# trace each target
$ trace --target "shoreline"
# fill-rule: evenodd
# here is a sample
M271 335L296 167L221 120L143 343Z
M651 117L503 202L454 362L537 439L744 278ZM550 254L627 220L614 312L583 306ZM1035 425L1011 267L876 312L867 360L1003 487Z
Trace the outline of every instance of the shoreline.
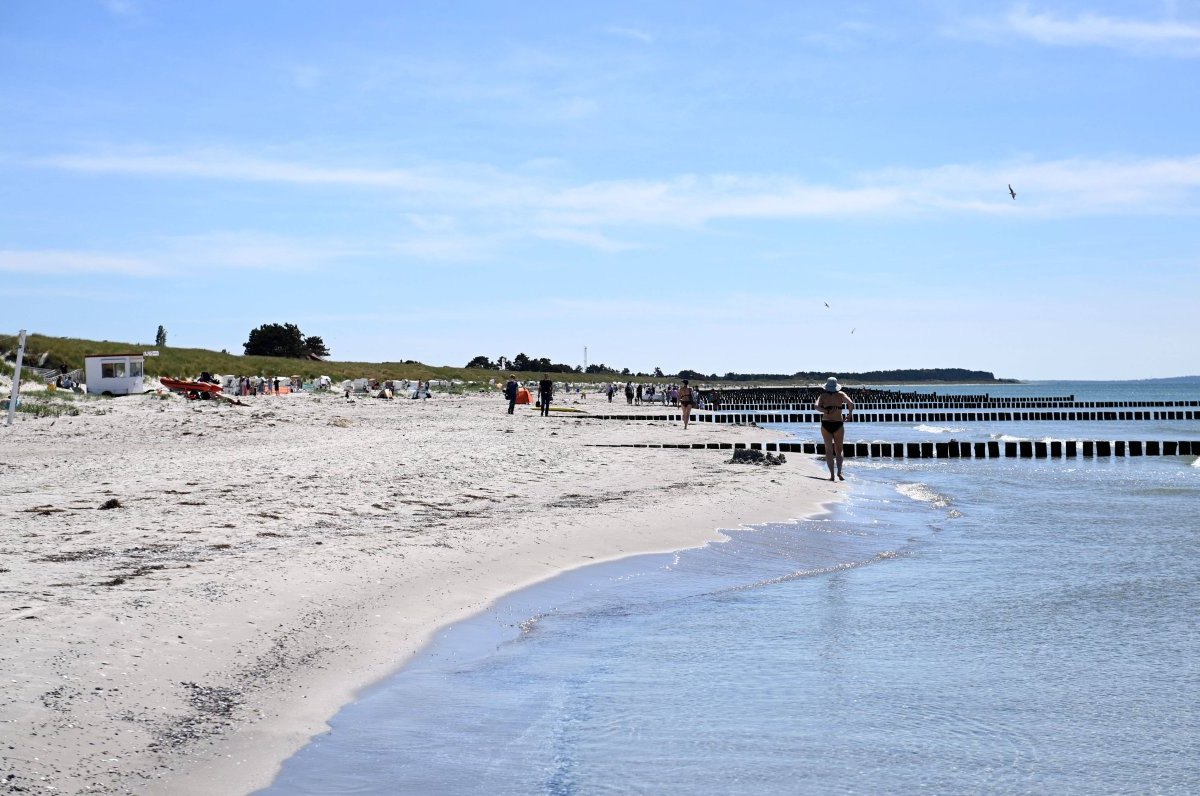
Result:
M247 793L269 784L284 761L326 727L326 720L363 691L403 667L441 628L481 611L505 595L590 563L696 547L724 538L719 529L811 516L841 498L845 487L820 479L821 464L799 456L778 468L726 464L728 451L590 448L611 441L774 441L780 434L753 427L591 420L580 414L507 416L495 395L440 396L428 402L299 395L259 399L245 408L144 396L88 405L79 417L28 419L6 430L0 512L3 546L5 670L21 673L0 708L7 748L0 757L9 784L70 792L191 793ZM119 509L97 511L107 498L120 501Z

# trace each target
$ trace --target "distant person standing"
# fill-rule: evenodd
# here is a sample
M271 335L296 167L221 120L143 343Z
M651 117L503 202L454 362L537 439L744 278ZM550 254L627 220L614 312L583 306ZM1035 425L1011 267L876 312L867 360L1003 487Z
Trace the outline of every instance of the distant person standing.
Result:
M643 401L643 386L640 382L636 387L635 400L636 405L641 405Z
M689 385L689 380L682 380L682 386L678 391L678 399L682 414L683 427L685 431L688 425L691 411L694 401L694 393L692 389Z
M553 394L553 381L544 374L538 384L539 400L541 411L541 416L546 417L549 413L549 409Z
M518 391L518 385L515 376L511 376L506 383L504 389L504 395L508 402L508 413L513 415Z
M633 386L631 382L627 382L624 389L625 394L627 402L627 405L633 405L634 395L634 391Z
M837 479L844 480L843 471L843 445L845 432L844 423L852 414L854 409L854 402L842 389L835 377L831 376L827 381L823 391L813 403L821 416L821 431L825 446L825 453L831 481L835 481L835 462ZM843 418L843 410L847 406L848 411Z

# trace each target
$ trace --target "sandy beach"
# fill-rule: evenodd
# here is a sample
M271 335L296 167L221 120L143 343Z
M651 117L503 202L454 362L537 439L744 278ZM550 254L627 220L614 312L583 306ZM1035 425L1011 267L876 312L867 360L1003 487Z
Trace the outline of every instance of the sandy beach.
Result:
M244 794L269 784L278 766L360 690L397 669L441 627L470 615L507 592L596 561L702 545L722 538L717 529L812 515L848 489L824 480L823 465L797 455L778 468L731 464L729 451L596 447L612 443L773 442L779 434L749 426L606 420L565 412L542 418L529 406L510 416L497 394L439 395L428 401L346 398L333 394L249 398L243 407L151 395L80 402L81 415L45 419L20 414L12 427L0 427L0 572L3 689L0 693L0 783L11 793ZM607 412L661 413L593 397L564 406Z

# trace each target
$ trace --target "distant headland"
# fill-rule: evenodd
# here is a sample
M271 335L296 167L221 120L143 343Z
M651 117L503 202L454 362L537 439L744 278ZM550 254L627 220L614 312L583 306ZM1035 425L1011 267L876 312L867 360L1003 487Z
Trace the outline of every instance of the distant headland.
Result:
M859 372L805 371L789 374L751 374L729 373L720 378L726 381L753 381L757 382L779 380L809 382L823 381L830 375L837 375L840 381L851 383L890 384L961 383L980 384L1007 384L1020 383L1019 379L997 378L992 372L957 368L929 368L925 369L900 369Z

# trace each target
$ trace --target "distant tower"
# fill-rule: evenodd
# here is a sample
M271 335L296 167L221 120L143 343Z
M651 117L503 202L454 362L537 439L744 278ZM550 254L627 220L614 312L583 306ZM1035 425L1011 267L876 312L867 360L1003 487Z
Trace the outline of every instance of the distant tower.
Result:
M587 371L587 346L584 347L584 357L583 370L585 374Z

